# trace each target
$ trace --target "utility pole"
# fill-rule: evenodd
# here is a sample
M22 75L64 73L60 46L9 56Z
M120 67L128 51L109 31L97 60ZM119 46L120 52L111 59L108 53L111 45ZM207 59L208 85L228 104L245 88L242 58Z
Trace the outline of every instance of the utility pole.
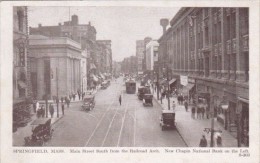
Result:
M170 95L169 91L170 93L169 84L169 67L168 63L166 63L167 69L167 92L168 106L168 110L170 110L170 96L169 93Z
M58 71L58 67L56 67L56 72L57 84L56 82L57 86L56 84L57 92L57 96L56 100L57 108L57 118L59 118L59 86L58 88L59 84L59 79L58 74L59 76Z

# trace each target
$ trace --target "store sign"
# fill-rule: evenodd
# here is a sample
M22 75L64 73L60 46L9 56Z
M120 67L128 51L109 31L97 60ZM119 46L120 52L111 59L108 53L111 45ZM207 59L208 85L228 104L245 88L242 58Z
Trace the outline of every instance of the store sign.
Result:
M188 76L182 76L181 74L180 79L180 83L184 86L186 86L188 83Z

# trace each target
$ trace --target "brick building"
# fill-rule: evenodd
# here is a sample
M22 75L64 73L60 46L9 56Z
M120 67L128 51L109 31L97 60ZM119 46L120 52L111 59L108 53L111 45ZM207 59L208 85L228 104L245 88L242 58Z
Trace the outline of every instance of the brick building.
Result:
M29 40L29 44L30 54L29 54L31 66L31 70L30 70L32 85L32 89L34 96L38 99L44 99L45 94L50 99L55 96L64 97L76 92L82 89L81 84L81 63L82 57L80 44L66 37L49 37L37 35L31 35Z
M249 27L249 13L248 8L181 8L170 22L171 27L167 30L159 40L159 61L162 68L169 68L171 78L177 81L176 87L183 89L191 97L196 101L203 98L207 103L211 111L224 126L228 130L235 135L237 135L239 145L241 143L248 147L249 143L249 87L248 83L249 79ZM223 103L227 103L228 108L221 107Z

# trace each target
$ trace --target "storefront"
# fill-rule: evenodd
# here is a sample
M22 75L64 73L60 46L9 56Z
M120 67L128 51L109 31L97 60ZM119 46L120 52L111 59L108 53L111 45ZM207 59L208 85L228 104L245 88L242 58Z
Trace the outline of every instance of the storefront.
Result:
M248 147L249 145L249 103L248 99L243 99L245 98L238 97L238 105L237 112L239 116L238 115L239 119L238 125L239 123L239 129L240 129L238 133L239 134L238 137L240 137L240 143L244 146Z

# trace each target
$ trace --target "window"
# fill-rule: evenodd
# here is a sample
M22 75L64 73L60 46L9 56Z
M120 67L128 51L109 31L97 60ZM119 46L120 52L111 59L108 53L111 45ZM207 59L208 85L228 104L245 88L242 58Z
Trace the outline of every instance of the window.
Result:
M230 32L231 26L230 28L231 23L231 19L230 16L227 16L227 29L226 27L227 30L226 35L226 39L229 40L230 40L230 34L231 30Z
M19 10L17 11L18 21L18 30L22 32L23 32L23 25L24 21L23 20L24 18L23 11Z
M236 38L236 13L234 12L232 12L231 17L231 39Z

